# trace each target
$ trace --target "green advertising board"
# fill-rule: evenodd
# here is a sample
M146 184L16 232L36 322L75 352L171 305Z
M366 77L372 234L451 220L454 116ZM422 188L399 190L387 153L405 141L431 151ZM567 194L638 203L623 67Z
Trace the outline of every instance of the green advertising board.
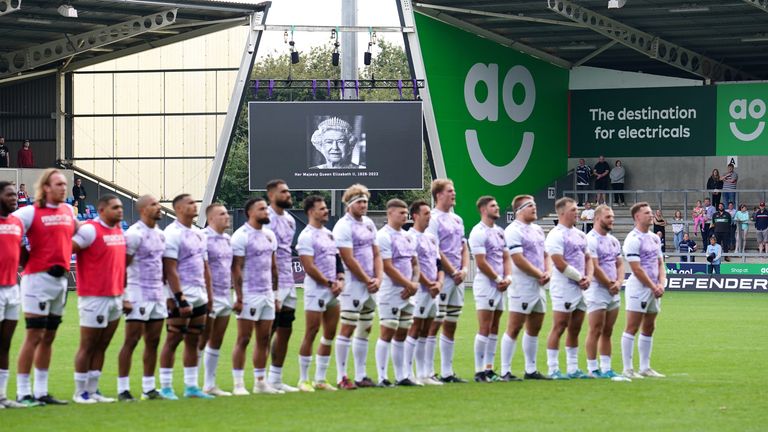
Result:
M430 136L430 145L436 161L444 163L436 169L453 180L457 193L456 212L464 218L467 231L480 219L474 203L482 195L494 195L502 208L508 206L515 195L535 193L567 172L567 104L569 72L545 62L416 12L415 20L419 44L427 81L427 95L434 113L437 136Z
M721 265L721 274L742 275L760 275L764 276L768 275L768 263L764 264L746 263L733 263L723 262Z
M593 90L577 90L571 92L570 112L571 120L570 157L595 157L608 154L612 157L680 156L715 155L715 86L704 87L640 88Z
M768 84L760 83L752 83L748 84L717 85L717 155L727 156L732 155L768 155L768 131L765 131L768 118L766 111L766 101L768 101Z

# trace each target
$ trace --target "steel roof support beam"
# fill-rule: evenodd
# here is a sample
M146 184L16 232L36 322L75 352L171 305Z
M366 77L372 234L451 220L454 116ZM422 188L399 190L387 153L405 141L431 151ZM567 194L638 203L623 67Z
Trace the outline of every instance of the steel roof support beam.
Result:
M100 29L73 36L66 36L62 39L42 44L37 46L0 55L0 78L16 74L64 59L72 57L80 53L145 33L172 25L176 20L178 9L170 9Z
M527 54L563 68L570 68L574 65L568 61L538 49L508 38L457 18L446 13L435 10L419 8L414 9L419 12L454 26L476 34L494 41L502 45Z
M581 24L567 21L561 21L541 18L529 17L528 16L493 12L454 7L421 3L415 3L416 9L430 9L447 12L453 12L488 17L496 18L513 21L518 21L539 23L575 27L582 28L586 26Z
M737 69L719 62L690 50L597 13L566 0L547 0L548 8L552 11L575 22L582 23L585 27L641 53L649 57L703 78L718 81L750 80L756 78Z
M742 0L742 1L763 11L768 13L768 2L765 0Z
M615 40L612 40L607 43L574 63L574 67L580 66L602 53L613 46L619 42Z
M0 0L0 16L6 15L17 11L21 9L21 4L22 0Z

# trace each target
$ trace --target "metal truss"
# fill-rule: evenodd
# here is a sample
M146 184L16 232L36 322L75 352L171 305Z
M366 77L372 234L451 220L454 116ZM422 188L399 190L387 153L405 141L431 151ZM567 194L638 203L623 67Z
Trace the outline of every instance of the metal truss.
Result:
M0 16L1 16L15 12L21 9L21 4L22 0L0 0Z
M63 39L8 53L0 54L0 78L29 70L64 59L71 58L80 53L107 45L125 39L172 25L176 20L178 9L167 10L96 30L72 36L67 36Z
M764 0L742 0L743 2L755 7L763 11L768 13L768 1Z
M714 81L735 81L756 79L755 77L744 72L683 47L664 40L654 35L639 30L575 4L568 0L547 0L548 8L552 11L575 22L582 23L585 27L616 41L645 55L695 75Z

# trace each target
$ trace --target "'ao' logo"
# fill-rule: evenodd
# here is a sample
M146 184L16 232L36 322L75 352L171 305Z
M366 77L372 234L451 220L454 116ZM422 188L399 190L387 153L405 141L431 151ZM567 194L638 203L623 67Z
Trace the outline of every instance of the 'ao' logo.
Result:
M755 99L749 102L745 99L734 99L729 106L729 112L732 119L737 120L745 120L749 117L756 120L762 119L766 112L766 107L765 102L761 99ZM755 141L761 135L765 127L765 122L760 120L754 131L747 133L742 132L737 126L735 121L730 121L730 129L733 135L738 139L745 142Z
M471 67L467 74L464 85L464 97L467 108L472 117L479 121L498 121L499 109L498 97L499 93L499 79L498 65L477 63ZM513 182L521 175L529 160L532 153L535 136L534 132L524 132L522 143L515 157L507 164L500 166L491 163L484 155L480 146L476 130L466 130L465 137L471 161L481 177L491 184L498 186L504 186ZM533 111L536 98L536 87L532 76L527 68L518 65L511 68L507 73L503 81L501 94L505 111L508 117L515 122L521 123L527 120ZM481 81L488 87L488 95L484 102L478 101L475 95L475 88ZM525 98L519 105L513 98L513 90L516 85L522 85L525 91Z

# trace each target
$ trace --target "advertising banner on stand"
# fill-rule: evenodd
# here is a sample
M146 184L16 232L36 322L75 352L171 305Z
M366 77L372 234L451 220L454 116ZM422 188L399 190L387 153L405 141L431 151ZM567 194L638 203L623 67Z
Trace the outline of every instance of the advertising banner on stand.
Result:
M494 195L502 208L509 206L514 195L535 193L567 172L567 104L569 71L416 12L415 18L418 40L427 82L424 94L434 112L437 133L428 137L438 173L453 179L457 193L456 212L464 218L465 227L468 231L479 219L475 205L477 198L483 195Z
M715 154L715 87L669 87L663 88L640 88L572 91L570 107L571 125L570 150L571 157L596 157L600 155L609 155L613 157L695 156Z
M717 156L742 155L768 155L768 131L765 130L768 119L767 105L768 101L768 84L762 83L753 83L745 84L736 83L717 85Z

